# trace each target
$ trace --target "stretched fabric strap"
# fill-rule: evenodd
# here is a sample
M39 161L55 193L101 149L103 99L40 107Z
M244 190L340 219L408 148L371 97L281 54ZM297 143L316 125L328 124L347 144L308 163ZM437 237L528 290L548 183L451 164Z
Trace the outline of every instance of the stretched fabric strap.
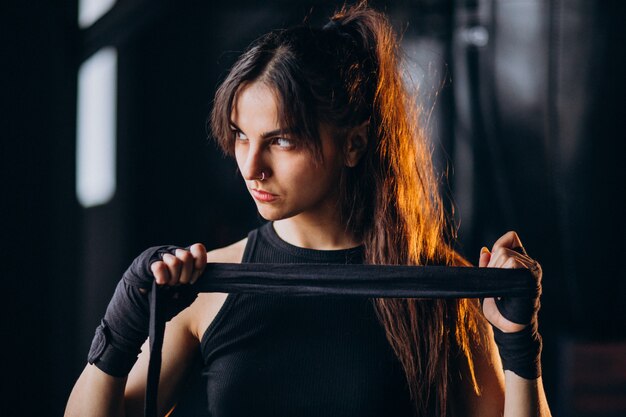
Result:
M536 297L539 293L538 284L528 269L512 269L434 266L358 265L324 264L230 264L207 264L204 274L188 289L196 293L207 292L271 294L298 296L328 295L357 296L372 298L474 298L507 296L522 297ZM144 413L145 417L157 417L157 397L161 360L161 352L165 323L162 313L169 288L158 286L154 282L150 298L150 356Z

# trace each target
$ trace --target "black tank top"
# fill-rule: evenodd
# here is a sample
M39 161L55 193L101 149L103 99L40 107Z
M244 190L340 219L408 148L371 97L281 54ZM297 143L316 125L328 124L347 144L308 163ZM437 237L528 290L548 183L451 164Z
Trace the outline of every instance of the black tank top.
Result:
M380 416L400 417L413 415L411 403L404 373L386 338L384 330L378 319L371 299L322 296L296 297L272 295L230 294L202 338L201 345L207 388L209 414L214 417L249 416L325 416ZM249 234L242 262L251 263L362 263L362 249L332 250L315 250L296 247L279 238L270 222Z

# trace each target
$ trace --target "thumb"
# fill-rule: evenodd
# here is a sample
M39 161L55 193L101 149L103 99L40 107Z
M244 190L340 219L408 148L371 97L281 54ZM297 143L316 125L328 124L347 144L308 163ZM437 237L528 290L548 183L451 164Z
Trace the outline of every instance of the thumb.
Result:
M486 247L482 247L480 252L479 261L479 267L487 267L491 257L491 253L490 253L488 248Z

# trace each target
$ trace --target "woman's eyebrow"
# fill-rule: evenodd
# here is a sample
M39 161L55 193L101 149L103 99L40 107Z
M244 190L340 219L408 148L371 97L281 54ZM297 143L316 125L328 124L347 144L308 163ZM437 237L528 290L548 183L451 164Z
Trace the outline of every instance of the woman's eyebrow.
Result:
M276 129L268 132L264 132L261 136L262 139L265 139L279 135L285 135L290 133L292 129L285 129L287 130L280 129ZM231 127L241 132L243 132L243 130L238 127L233 121L230 121Z

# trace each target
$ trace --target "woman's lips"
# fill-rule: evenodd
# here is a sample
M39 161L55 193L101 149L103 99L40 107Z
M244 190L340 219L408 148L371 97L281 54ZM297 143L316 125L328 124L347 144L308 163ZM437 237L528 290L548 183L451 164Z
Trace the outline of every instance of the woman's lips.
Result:
M261 190L255 189L250 189L252 196L257 200L263 202L271 202L277 199L278 196Z

